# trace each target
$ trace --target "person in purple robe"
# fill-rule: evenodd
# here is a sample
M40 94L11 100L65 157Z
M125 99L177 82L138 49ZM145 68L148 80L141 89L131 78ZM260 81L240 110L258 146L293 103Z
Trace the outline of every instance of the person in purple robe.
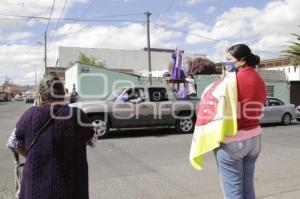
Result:
M185 80L186 76L184 71L182 67L182 54L180 49L178 48L177 47L172 55L172 64L171 79L174 80Z

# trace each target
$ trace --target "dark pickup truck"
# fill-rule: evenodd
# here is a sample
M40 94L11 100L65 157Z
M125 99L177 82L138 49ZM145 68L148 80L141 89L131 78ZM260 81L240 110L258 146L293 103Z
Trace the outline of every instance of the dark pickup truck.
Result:
M99 138L107 136L111 130L115 129L117 130L128 129L162 127L175 127L180 133L189 133L193 132L196 118L196 109L197 105L200 100L195 98L179 99L173 89L169 87L159 86L153 86L149 87L141 86L137 86L138 87L122 88L118 89L110 93L103 99L98 101L84 102L80 102L69 105L72 107L77 107L84 111L91 120L95 130Z

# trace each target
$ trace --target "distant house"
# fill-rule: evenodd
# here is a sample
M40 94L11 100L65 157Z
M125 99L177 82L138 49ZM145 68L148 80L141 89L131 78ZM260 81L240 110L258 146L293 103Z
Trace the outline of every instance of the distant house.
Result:
M281 71L285 74L286 78L286 79L289 83L289 88L288 86L290 102L296 105L300 105L300 65L295 66L291 64L291 63L288 57L280 57L278 58L262 60L259 69L261 71Z
M66 70L65 77L66 77L65 82L65 87L71 92L74 87L79 92L79 97L81 101L88 100L96 100L104 97L108 93L114 90L125 86L140 85L141 83L139 75L129 72L123 72L116 70L88 65L86 64L77 63Z
M291 64L290 59L287 57L280 57L278 58L262 60L259 67L260 70L273 70L282 71L286 74L288 82L289 81L300 81L300 65L295 66Z
M262 71L264 70L260 71L259 72L260 76L262 77L265 82L267 90L267 93L269 97L273 97L278 98L284 101L289 103L291 101L290 98L290 88L289 90L290 85L287 79L286 75L283 71L271 70Z
M9 101L10 100L16 95L20 92L18 87L13 85L8 85L10 86L0 86L0 96L4 98L5 101Z

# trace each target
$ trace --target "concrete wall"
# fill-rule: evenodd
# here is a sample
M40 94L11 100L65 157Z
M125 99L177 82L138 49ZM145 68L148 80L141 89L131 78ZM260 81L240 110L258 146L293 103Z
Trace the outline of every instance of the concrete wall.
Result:
M277 98L285 102L290 103L290 93L289 84L288 82L278 81L279 82L273 81L265 81L266 86L274 86L274 95L273 97Z
M198 75L194 77L196 86L197 93L197 97L200 98L202 94L202 93L206 87L216 80L221 76L219 75Z
M286 102L290 103L290 94L289 83L286 81L265 81L266 86L274 86L274 97L277 98L278 98ZM197 75L199 76L195 76L195 82L197 85L197 97L201 97L202 93L207 86L219 78L219 75Z

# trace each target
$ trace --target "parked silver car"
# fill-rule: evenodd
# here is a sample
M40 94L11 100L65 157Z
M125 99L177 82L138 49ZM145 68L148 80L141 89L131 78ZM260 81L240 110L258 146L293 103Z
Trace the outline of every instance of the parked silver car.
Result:
M297 121L299 121L300 123L300 104L298 107L297 105L296 112L296 117Z
M281 123L284 125L288 125L292 123L290 122L296 119L296 109L294 104L285 103L279 99L269 97L271 98L267 98L266 103L264 109L263 117L261 119L261 123Z

